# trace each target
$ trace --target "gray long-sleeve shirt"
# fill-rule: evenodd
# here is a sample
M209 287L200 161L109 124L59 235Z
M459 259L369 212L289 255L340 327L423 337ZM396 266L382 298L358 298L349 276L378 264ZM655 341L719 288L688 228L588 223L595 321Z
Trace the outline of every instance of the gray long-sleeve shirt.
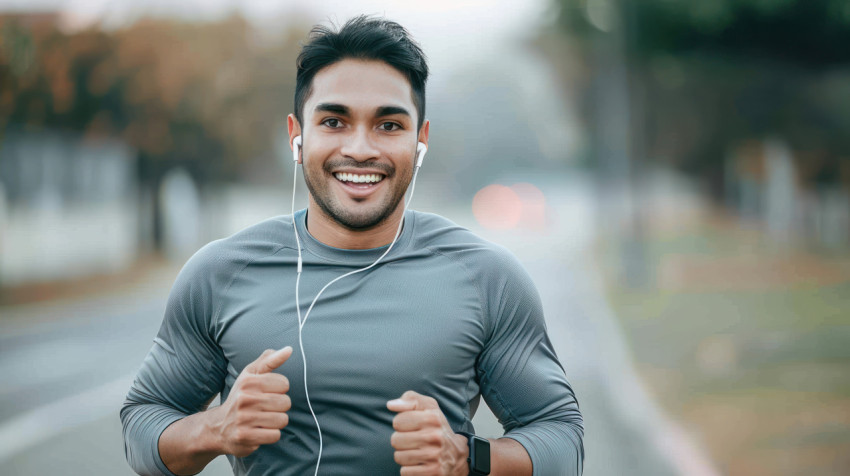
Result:
M400 240L376 268L334 282L319 298L303 329L309 397L322 429L323 445L320 474L399 474L390 443L393 414L385 404L410 389L435 398L454 431L474 431L470 420L482 395L510 437L523 445L531 457L535 475L580 475L583 462L583 425L577 402L547 336L539 296L527 273L510 253L439 216L408 210ZM160 330L121 408L127 461L139 474L172 475L158 455L158 438L169 424L204 409L218 392L225 400L241 370L268 348L295 347L295 353L277 370L291 380L289 421L278 444L264 445L244 459L228 456L236 475L312 475L318 453L318 434L305 397L294 295L297 255L291 215L271 219L201 248L186 264L174 284ZM303 314L323 285L342 274L369 265L386 249L346 250L329 247L314 239L306 230L304 209L294 215L303 246L303 271L300 284L300 303Z

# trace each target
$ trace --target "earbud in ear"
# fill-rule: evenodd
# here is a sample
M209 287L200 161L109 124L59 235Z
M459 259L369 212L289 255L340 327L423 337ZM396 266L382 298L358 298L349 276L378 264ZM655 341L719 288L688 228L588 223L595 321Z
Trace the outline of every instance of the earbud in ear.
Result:
M428 148L423 142L419 142L417 146L417 155L415 167L421 167L423 160Z
M300 152L302 141L301 136L298 136L294 138L293 143L293 161L297 164L299 160L300 156Z

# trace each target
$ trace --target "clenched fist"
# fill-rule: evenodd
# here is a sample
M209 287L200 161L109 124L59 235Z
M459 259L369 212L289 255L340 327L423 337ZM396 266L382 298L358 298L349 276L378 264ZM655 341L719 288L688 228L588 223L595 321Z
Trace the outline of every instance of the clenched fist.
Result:
M236 380L226 400L221 406L211 410L217 413L213 429L221 446L221 453L244 457L258 449L260 445L276 443L281 437L280 430L289 423L287 412L291 407L291 401L287 393L289 389L289 381L285 376L272 372L282 365L292 355L292 348L288 346L277 351L267 350L254 361L244 368Z
M398 399L389 401L387 405L388 409L398 413L393 420L394 432L391 437L391 445L396 450L394 454L395 461L401 466L401 476L415 475L464 476L468 474L468 454L467 437L454 433L434 398L411 391L407 391Z

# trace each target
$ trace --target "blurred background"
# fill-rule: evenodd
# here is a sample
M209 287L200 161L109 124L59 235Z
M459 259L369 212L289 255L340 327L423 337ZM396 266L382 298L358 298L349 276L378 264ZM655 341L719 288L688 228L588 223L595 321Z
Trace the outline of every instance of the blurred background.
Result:
M585 475L842 475L850 472L850 3L845 0L626 0L434 1L403 5L370 1L208 1L0 0L0 376L0 465L6 475L132 475L124 459L118 408L161 323L167 293L180 266L199 246L268 217L289 213L292 171L285 121L292 108L296 54L312 24L344 21L360 12L384 15L405 25L422 44L434 73L427 88L431 146L411 207L440 213L515 251L535 279L545 306L549 331L585 416ZM498 437L501 429L484 408L475 418L479 434ZM230 474L226 460L219 457L202 474ZM301 181L296 207L307 204Z

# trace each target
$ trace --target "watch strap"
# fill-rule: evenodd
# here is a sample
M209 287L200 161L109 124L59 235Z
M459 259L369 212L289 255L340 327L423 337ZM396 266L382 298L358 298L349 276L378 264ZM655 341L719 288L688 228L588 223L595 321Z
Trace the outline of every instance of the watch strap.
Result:
M485 439L477 436L471 433L460 431L455 432L467 438L468 452L467 462L470 476L487 476L490 472L490 455L486 454L486 472L483 472L477 469L479 467L481 462L475 450L475 440L477 439L487 442L487 447L489 452L489 442Z

